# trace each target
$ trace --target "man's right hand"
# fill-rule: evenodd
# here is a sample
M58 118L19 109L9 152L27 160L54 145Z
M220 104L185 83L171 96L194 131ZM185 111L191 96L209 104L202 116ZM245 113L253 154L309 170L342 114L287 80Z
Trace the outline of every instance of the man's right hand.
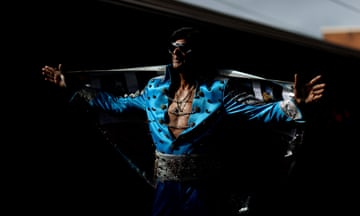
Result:
M42 73L44 77L45 80L55 84L56 85L60 87L66 87L66 84L64 75L61 70L61 64L59 64L58 68L53 67L45 65L42 69Z

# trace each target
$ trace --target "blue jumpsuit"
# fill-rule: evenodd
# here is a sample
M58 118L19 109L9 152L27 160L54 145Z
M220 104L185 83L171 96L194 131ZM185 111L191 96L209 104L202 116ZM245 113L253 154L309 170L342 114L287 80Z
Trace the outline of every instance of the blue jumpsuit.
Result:
M176 139L168 128L168 116L169 98L167 94L171 83L171 67L167 64L165 75L152 78L138 95L126 97L114 96L105 92L99 92L86 99L90 106L99 108L105 111L120 113L135 109L146 112L150 132L156 152L169 155L198 155L207 154L216 159L219 153L219 144L226 148L225 144L221 142L224 133L221 126L221 121L226 118L239 119L239 124L249 121L258 121L262 123L285 122L304 123L301 112L291 100L284 100L271 103L253 104L245 103L227 88L229 80L223 78L215 79L211 82L205 82L199 81L192 104L192 113L189 117L188 126ZM195 181L186 181L159 180L156 185L152 216L168 215L180 215L225 215L217 201L221 200L221 189L215 193L214 183L219 186L215 176L210 175L212 180ZM212 172L220 174L221 172L214 168Z

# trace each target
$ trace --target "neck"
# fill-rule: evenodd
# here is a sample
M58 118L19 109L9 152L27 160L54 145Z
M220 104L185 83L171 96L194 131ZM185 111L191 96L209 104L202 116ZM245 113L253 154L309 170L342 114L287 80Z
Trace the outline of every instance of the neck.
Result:
M196 81L194 77L193 77L191 73L179 73L179 88L184 89L189 89L193 87L195 85Z
M185 89L183 90L188 89L190 89L194 87L195 85L195 81L191 80L180 79L179 89Z

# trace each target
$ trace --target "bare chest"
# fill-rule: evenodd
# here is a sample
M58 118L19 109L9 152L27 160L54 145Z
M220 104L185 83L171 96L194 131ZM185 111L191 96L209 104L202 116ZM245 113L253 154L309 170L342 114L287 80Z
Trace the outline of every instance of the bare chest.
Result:
M194 95L194 91L192 90L188 90L190 91L182 92L181 97L180 94L175 96L175 97L172 101L169 106L168 112L169 120L169 128L175 137L178 137L180 133L184 130L189 127L188 122L189 118L192 113L192 106Z

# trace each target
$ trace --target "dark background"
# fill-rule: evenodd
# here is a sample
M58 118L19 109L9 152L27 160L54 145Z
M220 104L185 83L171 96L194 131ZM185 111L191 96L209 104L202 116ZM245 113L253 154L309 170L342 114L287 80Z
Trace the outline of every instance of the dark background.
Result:
M355 147L353 127L353 118L357 96L355 75L360 69L359 56L327 51L318 48L234 30L219 26L158 12L128 8L97 1L51 1L53 2L32 1L10 4L10 13L5 19L4 38L5 55L3 103L5 124L4 142L6 163L6 176L10 179L4 183L7 198L16 210L49 214L54 213L106 211L120 213L130 210L135 214L146 215L150 208L152 189L132 171L112 147L97 130L88 114L71 109L66 102L66 97L57 89L42 80L41 69L44 65L56 65L62 62L64 70L93 69L107 69L136 66L166 64L169 59L166 42L171 32L178 27L190 25L197 26L210 34L214 38L208 47L210 52L214 54L220 67L230 68L275 79L292 80L294 73L299 73L304 80L321 73L328 84L328 92L324 101L309 114L311 122L296 170L290 180L289 197L287 201L290 211L303 213L316 212L340 212L349 210L353 205L349 193L355 190Z

